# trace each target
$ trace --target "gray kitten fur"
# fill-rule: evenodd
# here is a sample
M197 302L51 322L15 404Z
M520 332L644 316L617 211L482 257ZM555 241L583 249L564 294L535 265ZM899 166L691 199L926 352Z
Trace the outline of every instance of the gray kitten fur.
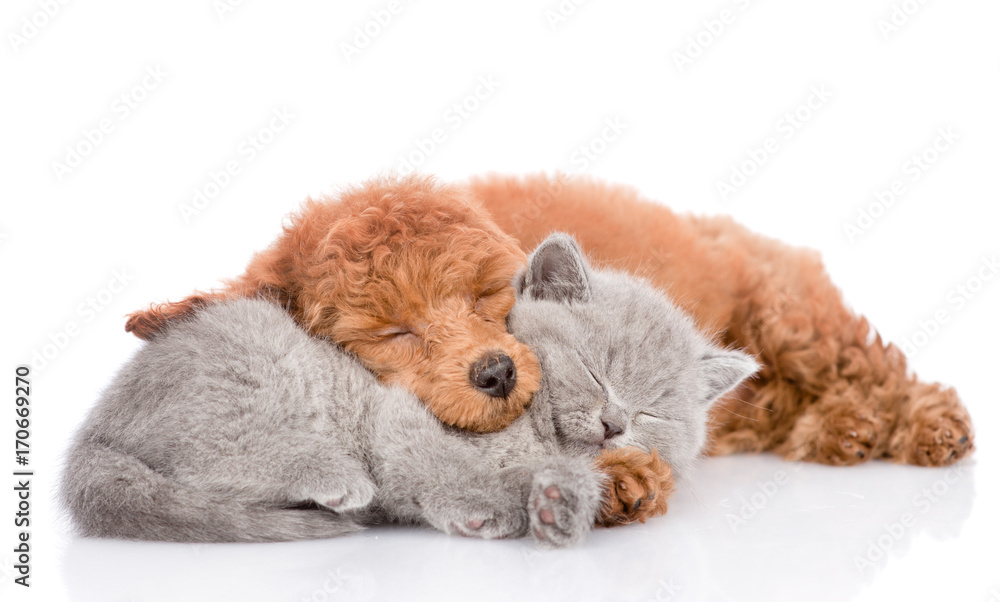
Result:
M705 439L709 404L756 370L756 363L743 353L718 349L697 331L692 321L647 283L619 272L591 270L573 239L557 233L542 243L515 282L519 298L507 322L512 333L533 347L543 367L542 384L528 412L501 433L473 434L442 425L413 395L398 387L383 386L353 357L332 344L308 336L281 308L262 300L239 300L210 306L159 335L128 362L87 417L68 454L60 493L81 534L90 536L177 541L272 541L330 537L383 521L428 524L445 532L490 538L533 535L541 547L577 544L595 522L605 478L591 463L601 449L628 446L657 450L681 477L699 455ZM623 432L605 441L606 423L615 425Z

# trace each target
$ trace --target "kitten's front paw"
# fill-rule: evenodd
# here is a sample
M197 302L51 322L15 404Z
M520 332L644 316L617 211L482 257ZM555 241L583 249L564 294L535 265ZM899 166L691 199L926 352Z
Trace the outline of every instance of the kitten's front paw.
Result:
M446 532L467 537L474 537L486 539L504 539L517 536L523 529L522 523L513 517L504 515L475 515L451 522Z
M345 512L363 508L370 504L376 492L374 484L369 479L358 479L349 483L309 496L312 500L321 506L336 512Z
M636 448L622 448L603 451L596 460L598 468L608 476L607 487L601 510L597 520L598 525L607 527L626 524L638 521L643 523L648 518L664 514L667 509L667 499L674 487L672 471L669 465L658 457L656 450L648 454Z
M448 491L443 495L431 495L422 502L424 518L436 528L446 533L485 539L500 539L523 536L527 532L528 522L523 506L523 501L519 503L520 493L501 490L482 495L487 492L472 492L471 496L463 492Z
M599 486L595 474L577 474L573 472L550 468L541 471L535 475L528 501L528 509L532 532L539 547L550 548L564 547L580 543L593 524L594 517L599 501Z

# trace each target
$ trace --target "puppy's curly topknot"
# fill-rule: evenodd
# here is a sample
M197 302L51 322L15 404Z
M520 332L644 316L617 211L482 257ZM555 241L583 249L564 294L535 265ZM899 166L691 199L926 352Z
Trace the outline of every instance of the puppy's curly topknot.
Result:
M416 393L443 422L474 431L495 431L505 427L524 411L539 384L539 366L532 352L506 332L505 318L515 299L510 283L527 258L514 239L501 231L475 199L462 187L443 185L428 177L412 176L401 178L383 177L346 190L334 198L308 199L269 248L254 255L243 275L228 281L221 290L194 294L178 302L155 305L130 315L125 329L146 340L156 335L165 323L186 316L205 304L232 297L263 296L282 305L310 332L343 345L386 382L398 383ZM503 376L511 380L493 389L470 382L470 368L483 357L509 356L513 369ZM489 394L499 389L504 395Z

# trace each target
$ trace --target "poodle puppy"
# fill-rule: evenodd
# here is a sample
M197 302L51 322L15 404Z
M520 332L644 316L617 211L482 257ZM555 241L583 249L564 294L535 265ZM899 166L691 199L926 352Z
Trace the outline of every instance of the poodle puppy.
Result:
M523 178L488 176L472 180L470 187L505 231L518 239L524 249L533 248L555 229L571 233L592 259L647 276L654 284L667 290L706 332L719 332L723 342L755 354L763 367L756 377L715 405L712 454L773 451L788 459L849 466L874 458L927 466L941 466L954 463L974 450L971 418L952 388L920 381L907 371L906 357L895 345L885 343L866 319L851 312L824 270L818 252L789 246L752 232L727 217L679 215L661 205L646 201L629 188L604 184L584 178L539 176Z
M504 321L516 298L511 283L516 272L526 264L526 256L513 238L503 233L463 188L440 184L426 177L376 179L343 192L338 198L308 199L269 248L253 256L244 274L226 282L222 290L194 294L178 302L156 305L130 315L125 329L148 341L169 321L188 316L200 306L226 298L262 296L282 305L311 334L334 341L355 355L384 382L399 384L417 395L442 422L482 433L503 429L524 412L539 384L539 365L531 350L508 333Z

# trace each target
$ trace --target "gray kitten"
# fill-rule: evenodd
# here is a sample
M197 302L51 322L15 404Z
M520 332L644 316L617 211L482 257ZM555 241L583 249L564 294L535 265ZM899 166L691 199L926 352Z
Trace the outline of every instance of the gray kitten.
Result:
M528 412L501 433L473 434L442 425L414 396L401 388L382 385L353 357L328 342L310 337L279 307L262 300L239 300L210 306L159 335L126 364L85 421L70 450L62 482L61 495L82 535L177 541L272 541L330 537L383 521L427 524L446 532L488 538L532 535L543 548L577 544L593 525L600 506L605 479L592 462L601 450L628 446L655 449L680 477L698 457L705 439L709 404L756 370L756 363L743 353L716 348L663 295L639 279L617 272L592 270L571 238L557 233L541 244L514 283L519 297L507 321L511 333L534 348L543 368L542 384Z

